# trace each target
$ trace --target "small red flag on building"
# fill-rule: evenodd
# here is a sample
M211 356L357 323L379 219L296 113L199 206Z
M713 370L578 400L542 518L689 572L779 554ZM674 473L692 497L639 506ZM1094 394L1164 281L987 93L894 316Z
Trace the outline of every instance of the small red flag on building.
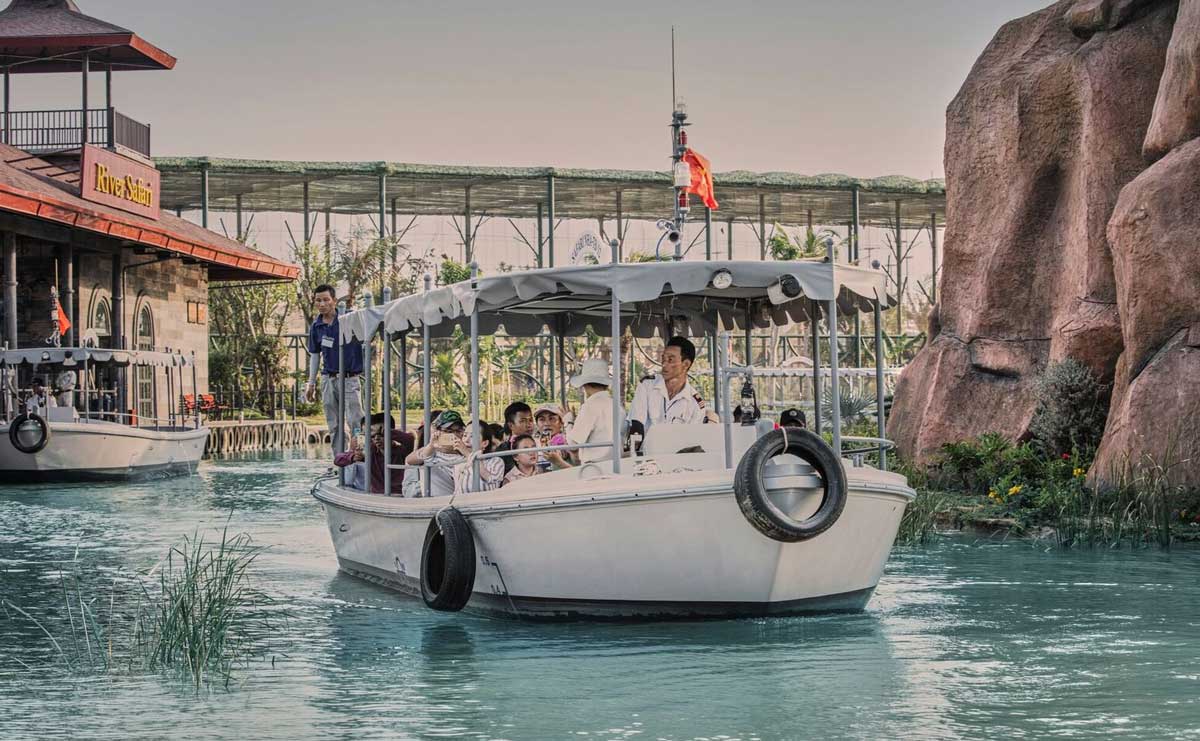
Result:
M60 336L65 336L72 326L63 309L61 304L57 304L57 313L58 325Z
M682 159L689 164L691 176L690 185L684 189L687 193L697 196L709 209L714 211L718 209L718 203L715 197L715 193L712 174L709 161L704 157L688 147L685 151Z

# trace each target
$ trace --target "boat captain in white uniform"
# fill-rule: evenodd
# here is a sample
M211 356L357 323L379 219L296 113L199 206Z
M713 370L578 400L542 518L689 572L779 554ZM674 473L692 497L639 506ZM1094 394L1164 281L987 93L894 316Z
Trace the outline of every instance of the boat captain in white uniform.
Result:
M661 373L646 376L637 385L630 409L629 421L640 421L646 431L653 425L659 423L698 423L706 421L707 413L703 399L688 380L688 372L695 360L696 352L694 344L684 337L676 336L668 341L660 356Z

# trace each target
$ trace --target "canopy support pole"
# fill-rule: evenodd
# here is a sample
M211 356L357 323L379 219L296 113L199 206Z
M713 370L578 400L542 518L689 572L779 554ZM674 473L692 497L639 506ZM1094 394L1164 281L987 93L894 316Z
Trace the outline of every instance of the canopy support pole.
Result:
M861 223L859 190L856 185L851 192L851 218L849 234L849 263L859 265L860 232ZM856 311L854 317L854 328L855 338L854 355L856 368L862 367L862 320L861 313Z
M385 223L386 213L386 203L387 173L384 171L379 173L378 184L378 236L381 241L387 238L387 227ZM379 259L379 270L378 295L382 295L386 281L386 259L382 254Z
M482 438L479 405L480 398L479 335L479 301L475 298L470 319L470 405L472 450L480 452ZM476 456L473 462L471 473L471 491L480 491L480 477L479 460ZM479 265L475 262L470 262L472 292L477 291L478 285ZM470 229L468 204L468 216L467 229Z
M338 319L337 349L338 357L338 374L337 378L339 399L337 421L338 429L331 431L333 438L333 444L335 455L345 452L345 377L344 368L345 364L344 349L340 331L340 320L346 309L345 300L338 302L336 310ZM345 468L340 468L339 473L339 484L345 486Z
M241 242L243 239L243 197L240 193L235 196L236 237L237 241Z
M705 205L705 257L706 261L711 261L713 257L712 252L713 247L712 232L712 210Z
M732 261L734 253L733 238L733 229L735 221L733 217L728 220L727 239L727 260Z
M332 240L331 217L331 209L327 207L324 212L324 236L325 258L327 268L331 268L332 264Z
M874 303L875 347L876 391L877 417L877 435L880 439L884 438L886 430L886 417L884 409L885 394L884 389L884 355L882 351L883 340L882 333L882 315L881 298L877 297ZM880 444L878 452L880 470L887 470L886 446Z
M567 365L565 346L565 332L563 328L563 323L560 316L558 323L558 364L560 395L560 401L563 411L567 406L567 398L568 394L567 383L569 376Z
M725 373L727 368L731 351L731 339L728 332L721 332L720 337L719 357L718 362L719 367L715 375L718 379L718 387L714 393L723 399L723 406L726 411L722 418L723 426L725 469L733 469L732 432L732 425L733 421L732 404L729 394L729 380Z
M407 415L408 397L407 399L408 385L407 350L407 341L408 331L400 333L400 349L399 353L400 359L400 402L402 414L401 425L401 430L407 432Z
M364 390L363 405L365 418L363 422L364 430L364 443L363 448L365 475L365 489L367 493L371 493L371 485L370 476L373 454L373 444L370 438L370 419L373 409L373 401L372 348L374 333L372 329L368 329L362 342L363 362L362 386ZM368 308L373 305L373 295L368 291L363 296L362 306ZM339 324L339 338L340 336L340 322Z
M76 330L75 299L75 276L74 272L75 264L74 246L71 242L62 247L62 252L64 268L64 280L65 286L62 292L63 299L60 303L69 322L69 328L67 332L67 347L75 347Z
M472 218L471 195L471 185L466 185L465 189L464 212L463 242L464 246L464 262L469 265L475 262L474 260L472 240Z
M822 413L821 404L822 398L820 364L820 343L819 334L820 306L818 302L814 300L809 303L811 338L811 348L813 380L813 428L816 434L821 434L822 428Z
M617 263L623 259L623 245L625 237L625 225L623 215L623 194L621 189L616 190L616 225L618 245L617 254Z
M391 489L392 441L394 426L392 418L391 391L391 380L393 347L391 339L385 327L381 327L381 333L383 360L383 379L381 384L382 404L384 415L384 438L382 446L383 456L383 494L389 497L392 493ZM391 298L386 291L382 301L385 305Z
M898 198L895 202L895 220L896 270L896 278L897 302L896 306L897 330L897 335L903 336L903 289L904 285L903 270L903 262L905 255L901 219L901 202Z
M620 301L614 285L610 288L611 296L611 323L612 391L612 461L614 474L621 474L621 458L623 437L622 422L623 403L621 368L621 328ZM618 260L618 241L610 242L613 261Z
M838 286L835 278L833 287L834 295L828 302L827 319L829 329L831 390L830 395L832 411L831 419L833 450L840 460L842 454L841 441L841 429L839 367L838 317L837 310ZM831 241L826 249L831 268L834 264L834 247ZM832 267L833 271L836 277L836 268Z
M423 436L420 442L423 446L429 444L432 439L431 420L431 366L430 349L431 343L430 328L427 322L422 321L422 351L423 419ZM424 495L427 497L431 495L431 484L430 469L426 468L423 472ZM431 290L433 281L432 275L426 273L424 277L424 290L426 294Z

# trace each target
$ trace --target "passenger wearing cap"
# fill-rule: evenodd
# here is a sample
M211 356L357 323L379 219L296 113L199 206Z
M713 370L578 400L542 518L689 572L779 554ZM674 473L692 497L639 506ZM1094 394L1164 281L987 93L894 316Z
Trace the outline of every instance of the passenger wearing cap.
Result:
M806 428L807 426L805 413L802 410L794 408L790 408L780 413L779 424L780 427Z
M611 443L613 439L613 421L612 398L609 392L611 377L607 362L600 359L584 360L580 373L572 377L569 382L573 387L582 389L585 399L571 428L566 434L567 444ZM612 460L612 448L580 448L575 453L583 463Z
M567 444L567 440L564 434L564 414L558 405L551 403L545 403L536 408L533 415L535 424L534 428L537 435L536 441L539 447L561 446ZM569 452L565 456L560 452L538 453L538 464L540 469L547 470L552 466L557 469L568 468L573 464L568 460Z
M629 415L630 422L640 422L646 432L653 424L672 423L701 423L708 419L703 399L689 382L687 374L695 360L696 352L694 344L686 338L677 336L668 341L661 355L661 373L646 377L636 387Z
M450 496L455 490L454 466L464 461L471 450L465 438L466 427L460 414L453 410L445 410L435 419L431 420L431 434L428 441L408 455L405 461L406 465L419 465L432 464L424 470L430 481L429 496Z

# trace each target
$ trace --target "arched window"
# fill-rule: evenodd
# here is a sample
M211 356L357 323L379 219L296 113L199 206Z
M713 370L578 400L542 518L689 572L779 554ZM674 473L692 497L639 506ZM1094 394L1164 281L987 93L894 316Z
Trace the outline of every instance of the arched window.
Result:
M152 366L138 366L136 370L137 412L140 424L144 420L152 420L155 416L155 388L154 377L155 371ZM148 302L143 302L137 314L137 319L135 329L135 350L154 350L154 322L152 312Z
M89 326L95 333L97 337L97 346L106 348L111 347L112 331L112 323L110 303L101 297L95 303Z

